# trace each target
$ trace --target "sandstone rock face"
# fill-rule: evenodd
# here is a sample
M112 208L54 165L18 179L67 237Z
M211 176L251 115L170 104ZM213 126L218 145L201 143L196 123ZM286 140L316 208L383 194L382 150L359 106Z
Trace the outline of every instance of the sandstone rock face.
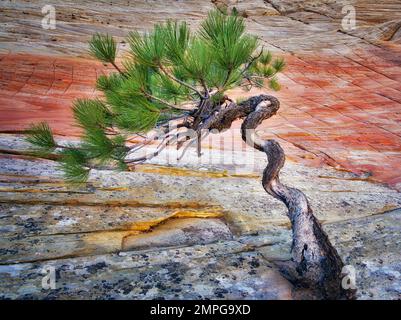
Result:
M61 174L54 162L13 155L9 153L29 148L17 134L32 122L46 119L61 139L75 138L80 134L71 117L71 103L76 98L97 96L93 83L100 74L110 72L111 68L95 61L87 55L87 41L94 32L107 32L118 38L121 57L128 47L123 39L131 29L146 31L155 23L169 18L187 20L194 29L211 8L234 10L245 17L249 31L259 36L264 47L286 58L287 67L280 79L283 88L277 95L282 103L279 113L259 127L261 136L277 139L286 151L287 161L282 178L287 184L301 188L310 199L315 213L346 263L355 268L358 297L362 299L396 299L401 297L400 235L401 179L400 167L401 155L401 6L397 1L271 0L242 1L238 0L194 1L118 1L98 2L94 8L92 1L53 1L57 15L57 28L46 30L41 27L42 7L49 2L19 0L0 4L0 150L0 298L49 299L108 298L130 299L177 298L291 299L295 297L291 284L280 275L275 264L290 258L291 234L283 205L266 194L260 184L260 174L266 164L264 155L232 150L232 143L222 151L219 138L205 142L204 156L199 160L191 150L180 163L169 161L175 156L158 158L130 173L93 172L88 185L77 189L64 184ZM58 272L56 290L42 290L43 269L50 266ZM356 10L356 27L349 29L343 19L351 10L347 5ZM236 146L242 145L240 134L232 135ZM233 97L246 96L242 91L233 90ZM251 167L243 165L251 156L255 160Z
M210 243L222 240L227 240L231 239L232 235L227 225L219 220L211 219L190 218L183 220L175 221L172 223L167 223L161 226L150 235L144 234L128 236L123 239L122 246L122 250L138 250L159 247L167 247L181 245L190 245Z
M0 260L0 290L3 298L35 299L40 298L62 299L95 298L143 299L164 297L169 299L182 298L288 299L302 296L294 296L292 287L277 270L276 263L290 259L291 233L283 205L266 194L260 183L260 175L236 173L231 164L220 164L220 170L206 162L199 167L191 158L191 154L179 167L166 167L161 157L133 172L94 171L87 186L76 189L63 183L62 174L52 161L4 155L0 160L1 255ZM401 207L401 197L398 192L362 179L356 179L346 172L305 167L296 163L288 163L283 172L283 180L298 186L310 197L312 206L344 260L356 270L359 297L365 299L398 298L401 292L399 287L400 235L399 229L400 210L390 210ZM55 290L42 290L43 269L54 267L57 272L57 286ZM1 148L24 150L27 146L20 138L3 134ZM224 157L224 152L210 149L215 157ZM261 170L266 162L261 156L257 161Z
M70 108L72 101L79 97L96 95L92 86L97 76L109 69L87 57L87 41L94 32L107 32L118 38L121 55L128 46L123 39L131 29L149 30L153 24L170 18L187 20L194 29L208 11L216 6L230 10L234 8L246 17L249 31L259 36L266 47L286 58L288 67L281 78L282 90L278 93L282 106L278 116L266 123L266 137L274 137L284 144L291 159L315 166L327 165L347 170L360 175L368 175L375 181L387 183L396 189L400 188L401 177L396 170L401 159L399 113L400 108L401 50L399 44L400 4L389 0L378 3L367 1L232 1L171 1L167 3L155 1L115 1L97 4L95 11L88 0L73 5L67 1L54 1L57 14L57 26L55 30L44 30L41 26L41 8L47 3L43 1L2 2L1 7L2 39L0 61L0 105L3 112L0 121L0 130L4 132L23 130L35 119L47 119L58 134L77 135L80 131L73 125ZM342 12L345 5L350 3L354 7L356 15L356 28L352 30L344 29L341 22L348 11ZM74 55L84 59L71 59ZM237 96L245 95L238 91Z
M326 229L329 235L344 258L345 263L353 265L357 271L356 277L357 281L357 286L360 291L360 296L364 299L399 299L401 296L401 272L398 254L393 254L400 251L400 218L401 210L395 210L383 214L375 215L361 219L345 221L339 223L326 225Z

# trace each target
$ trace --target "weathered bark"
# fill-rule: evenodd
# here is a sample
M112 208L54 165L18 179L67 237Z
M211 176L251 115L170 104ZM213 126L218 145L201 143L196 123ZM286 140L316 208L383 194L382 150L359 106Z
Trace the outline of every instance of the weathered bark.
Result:
M306 288L309 292L309 297L320 299L353 299L355 292L343 289L341 285L343 263L336 250L331 244L321 225L314 215L306 197L300 190L288 187L280 182L279 173L285 162L285 154L278 142L274 140L263 140L255 134L255 129L262 121L271 117L278 111L280 105L277 98L267 95L260 95L249 99L239 104L232 103L227 107L205 121L203 127L205 129L216 129L221 130L229 128L234 120L244 118L241 129L243 140L251 146L266 153L268 160L268 164L263 173L262 184L267 193L284 203L288 209L288 216L291 222L293 238L292 247L292 262L288 264L282 270L286 277L298 288Z

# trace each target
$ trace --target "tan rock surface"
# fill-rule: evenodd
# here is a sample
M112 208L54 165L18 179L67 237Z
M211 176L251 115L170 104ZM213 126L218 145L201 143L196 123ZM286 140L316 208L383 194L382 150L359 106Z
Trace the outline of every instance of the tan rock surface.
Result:
M140 168L137 172L119 173L107 171L94 171L87 186L78 189L67 186L61 181L61 173L52 161L3 156L0 160L0 253L0 291L5 298L56 298L65 299L88 298L154 298L162 296L166 298L236 298L263 299L292 298L291 287L278 273L273 262L286 260L290 258L291 234L283 205L266 195L256 174L237 174L230 165L220 164L220 169L205 162L201 171L195 171L200 166L191 164L191 156L178 167L164 167L160 156L159 163ZM361 290L359 294L361 298L395 298L400 293L397 279L400 239L395 227L400 218L399 211L386 212L401 206L401 198L398 192L370 182L352 178L349 173L326 169L313 169L289 162L283 173L283 180L298 186L309 196L316 215L323 223L344 259L358 271ZM41 290L42 269L52 265L59 271L58 290ZM1 140L6 148L25 146L19 139L7 135ZM216 158L222 157L223 152L210 150ZM259 158L259 167L265 166L265 159ZM397 281L392 282L387 278L390 272ZM386 269L380 270L379 259Z

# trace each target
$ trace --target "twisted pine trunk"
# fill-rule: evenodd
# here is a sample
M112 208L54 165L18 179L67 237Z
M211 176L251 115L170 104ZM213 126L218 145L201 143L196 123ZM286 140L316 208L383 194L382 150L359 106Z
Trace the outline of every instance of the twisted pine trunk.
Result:
M331 244L319 221L314 216L307 198L300 190L288 187L280 182L279 173L285 162L285 154L278 142L274 140L263 140L255 134L255 129L263 120L267 119L277 113L280 105L277 98L267 95L259 95L251 98L239 104L232 103L227 107L205 121L203 129L214 129L223 130L229 128L234 120L244 118L241 130L243 140L251 146L266 153L268 160L268 164L263 173L262 184L267 193L284 203L288 209L287 215L291 222L293 238L292 247L292 261L281 270L288 279L298 288L307 289L313 298L324 299L354 299L354 292L341 288L341 274L343 263L336 250Z

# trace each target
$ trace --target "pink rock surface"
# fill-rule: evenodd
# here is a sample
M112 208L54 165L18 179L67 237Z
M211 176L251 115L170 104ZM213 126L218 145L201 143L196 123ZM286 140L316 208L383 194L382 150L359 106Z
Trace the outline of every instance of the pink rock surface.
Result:
M371 61L365 60L355 61L339 55L332 54L324 57L311 55L299 57L286 56L288 67L281 77L282 90L276 94L283 104L277 116L270 119L261 126L265 137L275 138L284 144L289 159L311 165L327 165L361 174L370 175L373 180L389 183L394 186L401 182L401 174L398 170L401 162L401 83L401 72L393 73L400 67L385 60ZM28 127L31 122L46 120L58 135L79 135L80 130L74 124L71 111L72 100L81 97L92 97L96 95L94 84L96 77L107 70L103 65L92 60L22 54L9 54L0 56L0 131L18 132ZM392 70L392 75L385 75L383 69ZM233 93L238 96L243 93L237 91ZM237 143L241 143L239 136Z
M48 121L58 135L79 136L79 128L75 127L71 112L72 100L81 97L92 97L97 94L94 89L96 76L109 70L100 63L87 58L87 39L96 31L108 32L121 41L130 29L147 30L156 22L169 18L186 19L194 27L214 5L227 3L229 8L235 7L246 17L249 31L259 36L267 47L286 58L287 68L280 78L283 89L276 94L283 105L277 115L263 124L264 136L278 139L286 149L288 159L315 166L329 165L338 169L350 171L401 190L401 46L399 40L401 15L396 2L387 0L381 2L361 1L356 4L358 28L354 31L341 30L342 4L334 1L274 1L244 2L238 1L189 1L181 4L175 1L149 3L145 1L98 3L95 11L91 1L83 1L75 7L66 2L57 1L58 23L56 30L43 31L40 26L40 9L45 2L32 3L25 1L2 4L0 21L4 26L4 40L0 47L0 93L0 132L17 132L26 128L30 123L42 120ZM127 45L120 41L119 46L123 49ZM245 94L235 91L235 95L240 96ZM236 143L242 143L239 136Z
M317 163L322 162L334 167L370 176L373 180L388 183L397 189L401 188L401 174L399 170L401 161L401 58L391 60L386 57L390 50L377 49L372 51L360 50L348 55L333 54L321 55L298 55L298 57L287 57L288 67L282 78L283 90L277 94L283 105L277 117L265 124L271 136L284 140L296 147L290 151L289 156L301 157L305 163ZM400 57L401 50L392 49L392 57Z
M96 77L107 70L102 64L91 60L53 56L46 56L23 54L0 55L0 107L1 111L0 126L0 131L19 131L27 128L32 122L43 121L48 121L57 134L64 135L75 135L79 134L79 129L75 127L71 110L72 101L77 98L84 97L92 97L96 94L94 86Z

